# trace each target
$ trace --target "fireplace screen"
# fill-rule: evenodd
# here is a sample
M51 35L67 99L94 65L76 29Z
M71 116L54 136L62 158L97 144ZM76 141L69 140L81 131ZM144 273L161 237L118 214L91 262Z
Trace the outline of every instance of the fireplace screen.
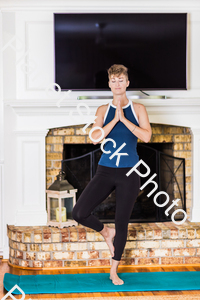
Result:
M140 191L137 198L130 218L130 222L160 222L171 221L171 216L174 211L178 209L179 210L174 216L174 220L178 221L184 219L184 215L179 209L186 211L185 180L185 159L175 157L166 153L152 147L155 147L154 143L146 145L142 143L138 143L137 150L140 159L141 159L148 165L151 171L147 177L140 177L141 181L141 187L154 173L158 174L152 180L158 183L158 189L149 197L147 196L153 189L155 185L152 183L147 184L145 188ZM64 158L71 157L62 160L62 169L66 174L66 179L78 190L77 195L77 202L81 193L94 175L102 152L98 145L88 145L89 149L87 153L86 144L64 144ZM115 219L115 191L113 191L103 202L96 207L92 213L100 219L103 222L113 223ZM164 207L159 207L154 203L153 198L160 191L166 192L169 196L169 201ZM160 204L166 202L166 196L163 194L157 197L157 203ZM173 206L168 212L167 216L165 212L176 198L179 198L178 206ZM146 173L146 168L140 164L140 173ZM79 154L84 153L83 156Z

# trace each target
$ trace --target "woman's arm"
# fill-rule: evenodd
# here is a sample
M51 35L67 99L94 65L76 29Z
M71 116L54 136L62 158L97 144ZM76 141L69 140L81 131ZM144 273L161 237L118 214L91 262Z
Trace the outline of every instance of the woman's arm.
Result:
M105 105L99 106L96 112L95 116L98 116L97 117L94 124L93 124L92 128L97 127L97 126L102 128L104 132L104 135L101 141L109 134L112 129L116 124L119 120L119 117L117 109L116 108L115 116L108 124L103 127L104 120L104 116L106 111L107 106ZM98 129L91 133L91 135L92 139L96 140L101 137L102 133L101 130ZM98 144L99 142L100 141L96 142L92 141L94 145Z
M145 107L143 104L139 104L138 108L139 114L138 118L139 124L139 126L137 126L128 120L124 117L123 110L121 110L121 120L119 121L123 122L126 127L137 137L146 143L147 143L150 141L152 133L151 127L149 121L147 112Z

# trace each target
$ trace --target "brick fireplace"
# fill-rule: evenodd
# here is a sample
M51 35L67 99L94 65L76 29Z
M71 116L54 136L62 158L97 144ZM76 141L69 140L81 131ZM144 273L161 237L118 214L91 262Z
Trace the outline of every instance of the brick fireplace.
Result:
M180 157L185 158L186 174L185 173L186 191L186 205L188 217L190 215L191 203L191 180L192 168L191 157L192 159L191 150L191 133L189 127L174 126L159 124L151 124L152 130L152 135L151 139L149 143L161 143L165 145L169 144L171 146L165 147L165 153L172 155L176 157ZM61 168L61 163L64 158L63 156L64 150L64 144L67 146L71 144L93 144L88 135L91 128L91 126L87 128L86 134L82 131L83 125L76 125L74 126L70 126L63 128L59 128L51 129L48 133L46 139L46 170L47 188L53 183ZM177 199L180 196L177 192L178 187L174 186L176 190L174 194ZM139 138L138 143L143 143ZM100 143L98 147L100 148Z
M81 129L83 125L93 121L93 117L98 106L108 102L110 100L83 100L91 109L89 116L79 116L75 107L81 102L74 99L62 101L59 107L56 100L46 101L10 101L4 106L7 117L5 122L7 133L6 148L12 147L15 151L10 155L9 151L5 153L6 166L5 171L5 186L4 223L8 225L8 245L4 251L4 257L10 258L10 263L15 265L31 267L40 260L37 267L53 266L67 266L71 264L64 262L69 260L73 266L73 261L85 260L84 266L107 264L110 259L107 248L97 235L88 229L81 226L74 229L65 228L61 230L47 227L46 198L45 189L53 182L61 167L63 143L90 143L88 136L83 134ZM159 248L160 253L170 253L168 261L172 262L171 258L182 250L183 257L187 247L198 248L200 206L199 201L200 185L199 187L200 169L199 155L200 151L200 132L198 125L200 114L199 107L199 101L181 99L138 99L140 103L144 104L147 110L152 127L152 143L173 143L173 156L184 157L186 161L186 202L188 221L181 226L175 225L171 222L161 223L130 223L130 230L122 264L138 264L142 262L152 263L151 255L147 247L156 252ZM157 259L156 255L152 260L156 263L163 263L161 258ZM174 262L183 262L183 259L175 258ZM165 238L172 240L166 245ZM176 241L172 241L174 232L176 232L175 237ZM95 255L94 262L88 262ZM65 251L74 252L64 255ZM159 231L159 242L156 240ZM171 251L175 246L176 252ZM139 256L135 259L136 251ZM80 235L83 240L78 241ZM191 249L187 255L191 256ZM9 186L12 181L12 190ZM185 234L183 238L182 234L183 230ZM198 250L192 250L195 254ZM10 199L15 199L14 203ZM58 265L55 261L59 261Z
M168 150L166 146L166 153L178 157L185 158L186 204L187 220L183 225L177 226L173 222L151 223L129 223L127 242L122 256L121 265L148 265L194 263L200 263L200 258L198 249L200 238L199 240L200 223L190 223L189 220L192 204L192 133L189 127L151 123L152 131L152 135L150 143L171 143L172 149ZM6 228L9 239L9 264L19 266L23 268L56 268L96 266L109 266L111 262L111 256L108 247L100 234L89 228L83 226L79 224L78 226L59 229L59 228L43 226L16 226L10 225ZM87 128L86 133L82 132L83 125L77 124L68 126L49 129L45 139L46 155L46 189L50 186L56 178L61 168L61 162L63 159L63 150L64 144L90 144L91 141L88 136L91 126ZM115 226L111 222L108 226ZM138 139L138 143L143 142Z

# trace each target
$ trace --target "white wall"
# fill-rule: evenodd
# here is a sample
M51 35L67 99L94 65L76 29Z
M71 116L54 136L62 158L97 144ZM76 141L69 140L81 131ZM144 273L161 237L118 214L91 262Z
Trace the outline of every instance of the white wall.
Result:
M26 161L30 156L24 158L21 152L25 134L31 134L35 137L34 144L38 157L40 152L44 150L44 137L40 136L39 130L44 125L41 120L26 132L24 121L19 115L23 115L23 108L18 115L14 109L6 104L13 103L19 105L38 102L38 107L43 105L45 114L45 103L52 103L45 89L54 81L53 24L53 12L188 12L188 91L149 91L149 95L160 94L169 96L173 98L200 98L200 37L200 1L183 1L179 0L171 1L147 1L143 0L133 1L117 1L111 0L103 1L29 0L0 0L0 20L2 28L3 38L1 42L5 51L1 52L0 63L3 62L3 73L0 68L0 210L0 251L7 251L6 224L15 224L22 216L26 220L29 204L27 199L33 202L35 196L39 200L34 209L42 214L43 221L45 220L44 209L44 203L40 203L44 197L39 190L35 194L31 195L30 191L22 188L23 184L23 174L29 174L27 167L21 170L19 166L20 161ZM98 95L111 94L108 92L72 92L67 100L74 100L79 95L85 95L94 94ZM44 183L44 165L41 165L41 182ZM29 74L26 70L27 62L31 68ZM14 180L21 175L19 182ZM31 124L31 120L27 120L27 124ZM30 147L30 144L25 144L25 147ZM135 91L128 94L137 94ZM39 176L36 171L34 176ZM25 118L29 119L28 114ZM157 113L154 118L157 119Z

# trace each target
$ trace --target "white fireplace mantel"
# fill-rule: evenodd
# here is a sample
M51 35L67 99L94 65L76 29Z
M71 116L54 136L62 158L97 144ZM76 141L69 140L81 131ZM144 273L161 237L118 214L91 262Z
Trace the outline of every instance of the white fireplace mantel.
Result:
M45 138L49 129L68 126L77 124L86 124L93 121L97 107L111 101L110 99L102 99L84 100L69 99L62 102L58 106L58 100L54 99L42 100L43 101L35 100L21 100L5 101L4 106L4 150L5 154L2 163L2 169L4 169L4 188L3 192L4 202L3 208L4 212L3 219L3 225L6 233L6 224L21 226L38 226L47 224L46 199L45 188L46 190L46 163ZM151 123L185 126L190 128L192 137L192 205L190 221L195 222L200 222L200 200L199 202L200 189L200 99L138 99L132 101L141 103L145 105ZM79 103L88 105L90 110L90 115L86 115L86 108L82 107L83 116L78 115L77 106ZM4 258L8 257L8 247L4 247Z
M18 117L19 122L18 127L23 126L23 121L30 123L34 122L34 118L37 117L37 123L33 125L36 127L42 126L44 128L49 128L63 126L67 126L69 122L79 121L82 122L88 122L88 117L94 116L98 106L105 104L111 101L110 99L88 99L81 100L71 99L65 100L60 103L57 99L51 99L41 100L36 99L32 100L22 100L6 101L4 105L12 107ZM180 98L172 99L134 99L133 102L141 103L146 107L149 117L150 122L154 123L167 124L198 128L200 127L200 98L192 98L186 99ZM77 110L77 105L82 105L81 110L85 116L80 117L80 116ZM84 106L85 103L90 109L90 115L86 116L87 112ZM69 117L72 112L73 118ZM55 118L52 119L53 115Z

